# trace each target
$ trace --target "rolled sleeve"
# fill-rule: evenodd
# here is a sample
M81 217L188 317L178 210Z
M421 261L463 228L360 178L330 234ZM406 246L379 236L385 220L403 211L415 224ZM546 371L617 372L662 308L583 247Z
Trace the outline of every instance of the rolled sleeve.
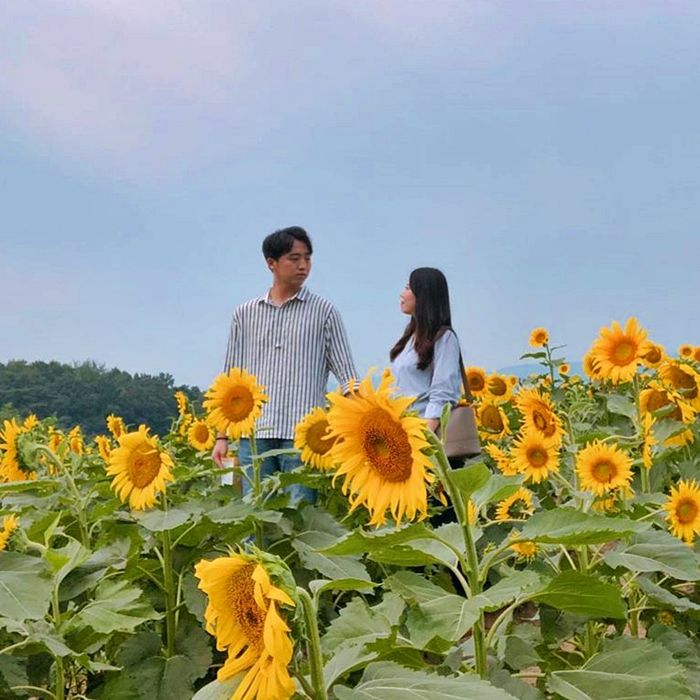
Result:
M328 369L336 378L340 384L343 392L347 392L357 379L357 373L352 356L347 335L339 313L336 308L332 307L326 320L325 327L325 345L327 365Z
M433 373L428 395L428 403L423 417L430 419L439 419L445 404L455 404L459 399L462 380L461 376L459 344L455 333L447 332L435 343L433 365Z

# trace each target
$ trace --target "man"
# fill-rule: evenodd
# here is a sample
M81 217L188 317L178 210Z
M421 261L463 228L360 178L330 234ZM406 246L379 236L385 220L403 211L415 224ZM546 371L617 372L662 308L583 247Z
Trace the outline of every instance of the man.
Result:
M329 371L333 373L345 390L357 375L345 331L338 311L330 302L309 291L304 284L311 270L312 244L307 232L301 227L289 227L275 232L266 237L262 246L264 258L273 276L273 284L267 293L242 304L234 309L223 372L237 366L253 374L264 387L268 397L256 430L256 446L259 454L269 450L292 448L295 425L314 407L324 405ZM290 471L301 464L297 456L283 455L265 459L260 467L262 475L267 476L277 471ZM293 485L290 494L292 505L301 500L313 502L315 492L299 485ZM220 467L227 451L228 444L224 434L219 434L212 452L213 459ZM251 463L250 440L241 439L239 446L239 460L243 466Z

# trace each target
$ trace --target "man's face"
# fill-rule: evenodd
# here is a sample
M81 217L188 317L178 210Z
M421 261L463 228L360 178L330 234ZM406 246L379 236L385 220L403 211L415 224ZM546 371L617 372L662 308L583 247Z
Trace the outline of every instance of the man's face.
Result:
M311 254L306 245L302 241L295 240L291 250L287 253L283 255L277 260L271 258L267 261L270 269L273 273L276 282L285 286L300 287L303 285L311 270Z

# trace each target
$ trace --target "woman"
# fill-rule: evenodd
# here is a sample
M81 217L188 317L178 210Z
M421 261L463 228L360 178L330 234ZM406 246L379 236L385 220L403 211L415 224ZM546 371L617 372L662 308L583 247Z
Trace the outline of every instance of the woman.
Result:
M426 267L412 270L407 284L400 296L400 308L403 313L410 315L411 319L403 333L390 352L391 368L401 394L417 396L412 408L426 419L431 430L436 430L445 404L454 405L461 397L462 377L459 342L451 327L451 318L448 286L444 274L438 269Z

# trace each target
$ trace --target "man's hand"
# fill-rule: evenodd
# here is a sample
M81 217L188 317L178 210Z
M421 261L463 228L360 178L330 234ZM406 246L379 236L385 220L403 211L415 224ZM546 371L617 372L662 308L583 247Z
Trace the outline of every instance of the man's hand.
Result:
M439 419L427 419L427 425L430 430L436 433L440 423Z
M212 459L219 467L223 467L223 463L222 460L226 457L228 450L228 440L221 439L217 439L213 448L212 453Z

